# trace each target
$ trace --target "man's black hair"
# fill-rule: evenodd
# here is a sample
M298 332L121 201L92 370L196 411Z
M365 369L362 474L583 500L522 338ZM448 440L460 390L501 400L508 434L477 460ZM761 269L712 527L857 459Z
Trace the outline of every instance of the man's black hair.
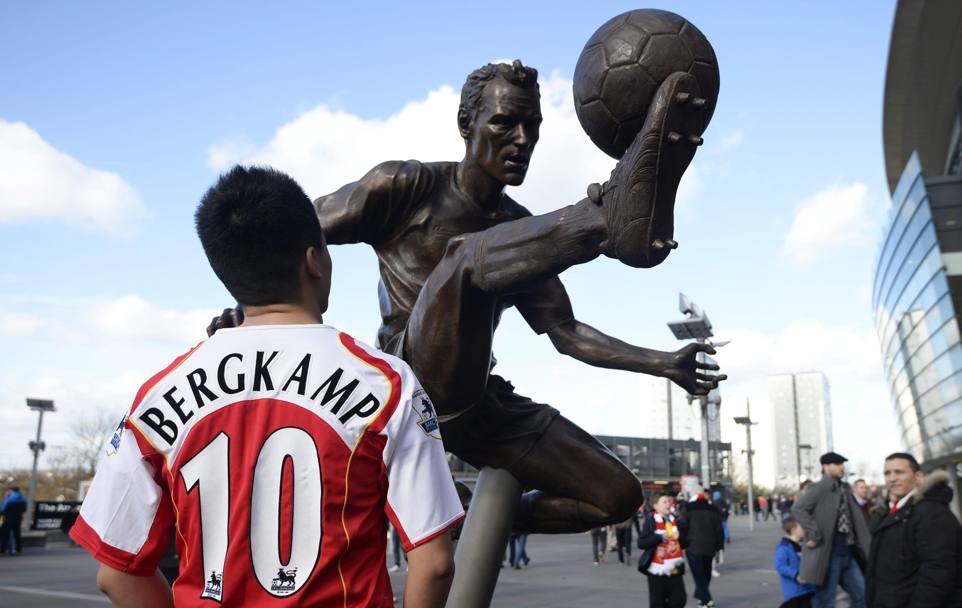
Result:
M324 239L313 205L301 187L290 176L270 168L236 166L220 178L204 195L195 214L196 229L212 269L238 303L251 306L299 302L301 298L299 273L305 252L311 246L320 248Z
M14 486L10 489L14 492L20 492L20 490L19 486Z
M515 60L510 64L501 63L495 64L490 63L475 70L469 74L462 88L459 109L459 122L464 118L469 124L482 109L483 92L486 85L496 77L500 76L510 83L519 87L539 91L537 79L538 73L536 69L523 65L520 60Z
M885 461L896 459L902 459L908 461L913 472L919 472L921 469L920 465L914 456L908 453L902 452L896 452L889 455L885 458Z

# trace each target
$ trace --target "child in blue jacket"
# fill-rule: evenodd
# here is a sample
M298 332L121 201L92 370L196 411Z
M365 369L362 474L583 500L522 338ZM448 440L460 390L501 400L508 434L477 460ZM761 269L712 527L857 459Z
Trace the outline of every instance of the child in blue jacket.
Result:
M776 547L774 558L774 567L779 574L784 601L779 608L808 608L812 606L811 601L816 589L815 585L799 582L797 578L800 565L801 543L805 535L804 529L794 518L788 517L783 523L783 529L786 535Z

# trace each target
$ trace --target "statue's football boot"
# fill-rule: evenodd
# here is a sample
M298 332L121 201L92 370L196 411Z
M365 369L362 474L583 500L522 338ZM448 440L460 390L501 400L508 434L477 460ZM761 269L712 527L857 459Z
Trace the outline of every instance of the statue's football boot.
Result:
M649 268L660 264L677 245L673 238L673 219L675 198L680 180L692 160L706 125L705 114L706 100L702 97L697 80L691 74L676 72L667 77L655 94L643 126L614 169L609 180L602 187L592 183L588 190L589 197L605 212L608 235L602 246L603 253L633 267Z

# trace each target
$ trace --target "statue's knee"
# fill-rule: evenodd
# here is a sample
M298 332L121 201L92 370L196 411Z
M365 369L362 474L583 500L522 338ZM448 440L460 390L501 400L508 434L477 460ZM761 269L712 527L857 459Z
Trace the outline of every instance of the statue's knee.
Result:
M602 509L608 514L611 524L626 520L634 514L642 503L643 497L642 488L638 479L626 470L624 475L620 475L615 483L612 483L606 497L605 504L601 505Z

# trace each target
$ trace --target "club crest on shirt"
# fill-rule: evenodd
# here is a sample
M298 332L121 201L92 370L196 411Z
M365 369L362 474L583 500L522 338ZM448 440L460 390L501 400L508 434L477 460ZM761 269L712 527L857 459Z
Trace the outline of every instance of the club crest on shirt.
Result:
M215 571L211 571L210 576L206 581L204 590L200 597L204 598L210 598L218 601L222 601L222 574Z
M296 585L297 567L289 570L280 567L276 577L272 579L271 590L272 594L282 597L293 593L296 589Z
M106 450L107 456L114 456L119 450L127 417L126 414L120 422L114 431L110 439Z
M434 407L427 394L423 389L418 389L414 394L411 402L412 407L419 417L418 425L424 433L436 439L440 439L439 425Z

